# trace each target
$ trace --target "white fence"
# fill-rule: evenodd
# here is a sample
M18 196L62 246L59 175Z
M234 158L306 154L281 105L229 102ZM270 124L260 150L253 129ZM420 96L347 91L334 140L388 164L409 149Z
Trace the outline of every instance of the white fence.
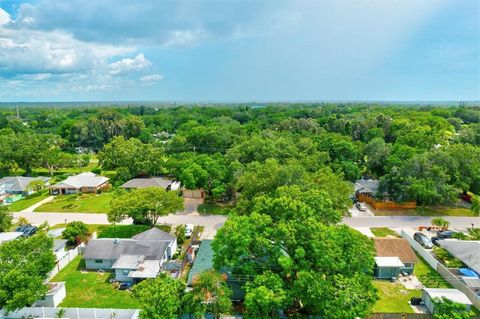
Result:
M473 291L462 282L451 272L419 244L415 241L411 235L402 230L401 232L401 236L409 241L410 244L419 255L433 268L450 284L455 288L463 292L473 304L477 309L480 309L480 297Z
M18 319L31 317L34 318L57 318L80 319L138 319L140 310L136 309L107 309L85 308L60 308L38 307L33 307L29 308L24 308L20 310L6 314L0 310L0 319ZM61 309L65 312L61 315Z
M50 273L48 277L48 280L52 279L59 272L69 264L73 259L79 255L83 244L82 245L75 247L75 248L68 251L66 253L61 259L57 261L57 263L54 268Z
M427 251L418 243L414 240L412 236L407 233L403 230L401 232L401 236L406 239L415 251L433 268L436 269L439 263L439 261L437 260Z

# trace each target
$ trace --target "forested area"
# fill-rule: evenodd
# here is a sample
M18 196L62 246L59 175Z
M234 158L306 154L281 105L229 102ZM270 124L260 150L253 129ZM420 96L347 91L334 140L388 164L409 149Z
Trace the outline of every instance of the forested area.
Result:
M35 168L43 168L52 174L62 168L86 166L91 156L98 153L99 170L115 171L115 181L120 182L136 176L168 174L175 176L188 188L205 188L209 200L230 200L238 190L243 194L239 207L245 209L254 195L269 192L282 185L297 185L302 188L316 179L336 177L340 180L354 181L362 176L381 179L381 191L378 196L400 201L416 200L420 205L452 204L458 197L459 192L480 193L480 112L478 108L456 107L418 107L347 104L301 105L278 105L262 107L236 106L152 108L148 107L100 108L21 108L19 119L14 109L2 109L0 116L0 158L2 175L13 174L35 174Z

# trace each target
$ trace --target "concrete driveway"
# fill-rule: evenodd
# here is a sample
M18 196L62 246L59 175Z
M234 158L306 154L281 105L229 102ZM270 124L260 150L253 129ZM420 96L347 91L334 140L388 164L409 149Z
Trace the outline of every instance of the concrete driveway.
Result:
M378 227L401 228L416 228L419 226L426 226L431 225L431 220L437 216L363 216L361 217L348 217L344 218L343 222L348 225L355 228L358 227ZM450 228L466 228L471 227L473 223L476 227L480 227L480 217L456 217L440 216L450 222Z
M366 211L361 211L354 205L348 210L352 217L367 216L374 216L374 215L370 208L367 204L365 204L366 208Z

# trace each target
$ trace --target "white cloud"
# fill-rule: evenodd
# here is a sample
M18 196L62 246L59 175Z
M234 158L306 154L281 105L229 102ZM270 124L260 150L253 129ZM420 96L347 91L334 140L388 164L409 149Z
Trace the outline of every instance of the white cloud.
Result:
M110 75L121 75L126 74L132 72L144 70L152 65L150 61L146 59L143 53L139 53L135 58L125 58L116 62L109 64L110 70Z
M0 9L0 26L9 23L11 21L10 16L6 11L1 8Z
M142 84L149 85L162 80L163 78L164 80L164 76L160 74L150 74L152 75L148 75L140 77L140 80Z
M197 29L195 30L178 30L171 32L163 46L168 47L189 47L194 46L198 44L209 37L206 31L202 29Z

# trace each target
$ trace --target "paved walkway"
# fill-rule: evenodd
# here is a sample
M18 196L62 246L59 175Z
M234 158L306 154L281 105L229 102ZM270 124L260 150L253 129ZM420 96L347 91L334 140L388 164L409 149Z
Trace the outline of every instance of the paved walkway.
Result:
M431 225L431 221L435 216L374 216L369 217L365 216L363 217L350 217L344 218L344 223L352 227L383 227L400 228L404 227L411 228L415 228L422 225L426 226ZM450 222L450 228L464 228L471 227L473 222L476 228L480 226L480 217L456 217L440 216Z
M54 196L50 196L46 198L27 208L21 211L23 213L32 212L37 208L46 203L51 201L56 197Z

